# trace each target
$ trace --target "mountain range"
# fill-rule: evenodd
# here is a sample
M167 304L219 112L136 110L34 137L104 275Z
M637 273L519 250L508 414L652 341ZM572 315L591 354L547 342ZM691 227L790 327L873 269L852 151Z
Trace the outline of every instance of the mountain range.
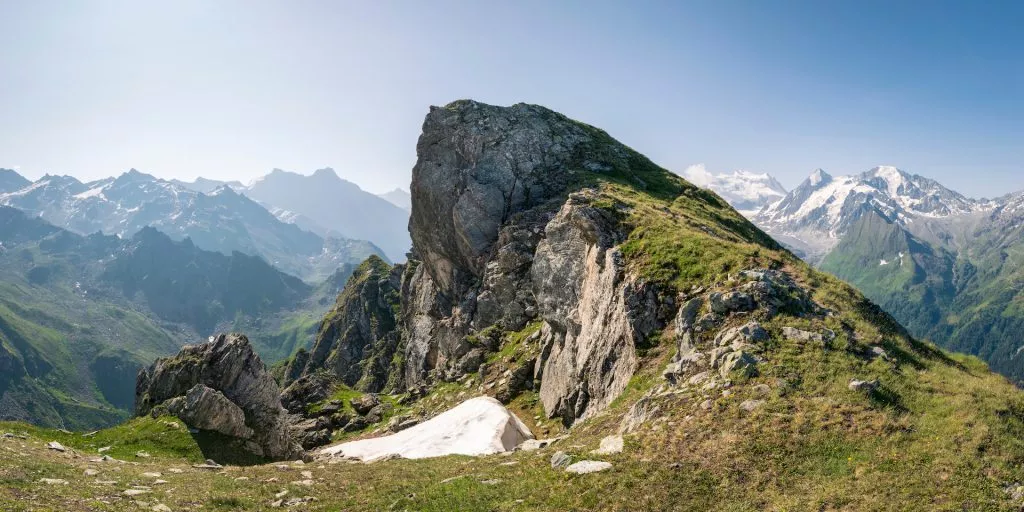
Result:
M255 180L241 191L247 196L274 209L277 217L299 225L324 237L338 237L347 239L372 240L391 261L404 261L411 244L408 231L409 212L380 197L364 191L353 183L339 178L333 169L325 168L306 175L275 169L270 173Z
M1024 273L1020 270L1024 253L1024 192L993 199L973 199L952 190L931 179L889 166L878 166L858 175L833 177L820 168L782 198L747 215L764 230L807 261L850 282L891 313L917 336L931 339L947 348L979 355L996 370L1019 382L1024 381L1024 345L1018 334L1024 326ZM729 189L722 189L723 198L729 198ZM720 181L709 181L712 190Z
M279 269L311 282L322 281L344 263L356 264L372 254L384 254L370 241L333 236L325 237L282 221L261 205L227 185L219 184L207 192L196 191L196 183L214 186L214 182L196 181L191 188L182 184L159 179L133 169L117 177L83 183L73 177L47 175L27 185L14 181L14 186L0 192L0 204L17 208L79 234L102 233L127 238L147 227L154 227L176 240L190 238L198 247L227 254L237 251L262 257Z

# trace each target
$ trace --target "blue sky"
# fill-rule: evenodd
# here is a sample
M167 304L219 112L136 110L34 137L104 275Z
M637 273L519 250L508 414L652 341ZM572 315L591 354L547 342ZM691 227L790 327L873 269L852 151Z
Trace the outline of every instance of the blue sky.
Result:
M790 189L818 166L834 174L858 172L883 163L937 179L972 196L993 196L1024 188L1024 41L1024 2L864 1L517 2L174 1L91 1L85 2L0 0L0 163L33 178L47 172L96 179L134 167L163 177L249 179L277 167L307 173L325 165L374 192L407 185L419 130L428 106L468 97L495 104L539 103L600 127L672 170L701 162L714 172L742 169L772 173Z

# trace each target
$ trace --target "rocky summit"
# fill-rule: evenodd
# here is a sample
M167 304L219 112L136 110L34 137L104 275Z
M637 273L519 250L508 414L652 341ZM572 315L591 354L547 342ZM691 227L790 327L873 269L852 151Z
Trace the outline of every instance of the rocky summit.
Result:
M536 105L493 106L465 100L430 109L423 124L412 181L411 252L407 263L393 266L373 257L355 270L309 346L269 373L241 335L222 336L157 362L138 375L136 418L113 429L82 435L1 423L0 453L33 471L0 466L0 507L18 496L35 495L43 507L72 509L80 503L113 503L112 508L190 509L415 510L1019 510L1024 504L1021 467L1024 455L1024 394L973 357L947 353L910 335L900 324L853 288L797 259L716 195L668 172L598 129ZM209 449L210 440L258 460L230 462ZM300 462L303 447L317 455Z

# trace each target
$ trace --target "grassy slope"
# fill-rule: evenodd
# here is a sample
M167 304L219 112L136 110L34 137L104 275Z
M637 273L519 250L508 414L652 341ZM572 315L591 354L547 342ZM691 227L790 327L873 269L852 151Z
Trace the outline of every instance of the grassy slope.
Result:
M876 217L860 221L821 264L821 269L845 279L890 312L918 337L937 340L948 349L977 355L988 362L992 368L1018 382L1024 381L1024 358L1016 352L1020 346L1018 334L1024 326L1024 302L1020 284L1024 279L1021 269L1024 261L1024 248L1016 231L1005 234L998 228L974 231L969 250L956 255L941 247L918 240L896 225L880 220ZM906 253L903 266L897 266L896 252ZM892 260L888 266L878 265L880 257Z
M616 172L587 178L600 187L593 202L617 212L631 232L622 249L633 272L658 283L666 295L698 285L712 289L732 287L731 276L745 267L782 268L813 291L815 300L834 313L823 320L782 315L763 322L773 337L761 349L760 375L721 391L686 388L652 398L660 412L638 432L626 436L626 452L611 456L588 455L604 436L616 431L623 415L636 400L661 382L660 372L673 353L670 331L645 346L641 367L624 394L610 408L572 429L568 438L540 452L478 458L453 457L419 461L396 460L371 465L314 463L301 468L266 466L231 468L215 474L194 470L165 477L170 483L141 498L150 503L164 502L174 510L262 510L282 488L292 496L315 496L307 510L1012 510L1003 487L1024 477L1024 395L1003 378L993 374L976 358L950 355L907 337L897 324L846 284L811 269L777 246L718 199L643 161L635 160L640 180ZM36 496L35 509L72 509L85 503L100 510L130 509L130 500L117 495L130 484L147 481L140 473L184 464L189 457L157 457L117 470L118 487L103 487L80 475L85 462L43 452L42 443L55 434L38 432L30 441L2 440L0 447L8 462L0 463L0 505L13 510L29 509L26 496ZM488 391L481 375L470 375L465 382L443 384L411 407L435 413L462 399ZM604 473L576 477L550 468L548 460L555 448L574 456L609 460L615 468ZM786 340L780 333L783 326L834 330L839 336L822 346ZM558 427L532 418L540 412L531 393L518 397L512 408L537 431L556 434ZM882 390L869 395L848 390L850 378L880 378ZM504 347L489 364L517 358L522 347ZM37 482L44 476L89 484L51 487ZM313 472L311 487L291 485L302 469ZM766 400L761 408L745 413L739 403L754 398ZM872 346L884 347L889 359L865 357ZM506 343L524 343L526 333L505 335Z

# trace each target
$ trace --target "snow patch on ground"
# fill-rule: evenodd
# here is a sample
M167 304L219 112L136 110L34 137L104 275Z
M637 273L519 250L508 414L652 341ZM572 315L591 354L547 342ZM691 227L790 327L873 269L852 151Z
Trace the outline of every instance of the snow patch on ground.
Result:
M534 438L527 426L493 397L478 397L469 400L425 422L393 435L344 443L325 448L320 453L324 455L370 462L395 457L415 459L454 455L487 455L511 451L524 441Z

